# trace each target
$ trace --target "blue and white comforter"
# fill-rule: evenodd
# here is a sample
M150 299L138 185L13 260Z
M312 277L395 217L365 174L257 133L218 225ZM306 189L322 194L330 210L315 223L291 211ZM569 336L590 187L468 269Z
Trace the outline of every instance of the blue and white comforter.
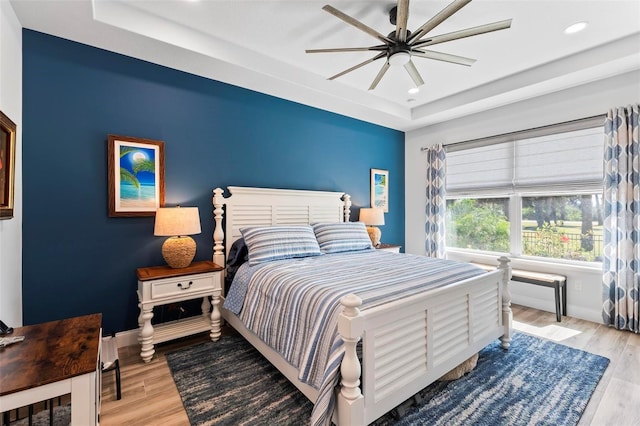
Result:
M370 251L331 254L314 257L276 261L251 267L246 263L239 269L225 301L225 307L238 315L244 324L299 371L299 379L320 391L312 415L312 424L329 424L333 408L333 390L339 379L339 366L344 353L344 345L337 332L337 318L341 311L340 298L350 293L357 294L363 301L361 311L398 299L463 280L484 273L481 269L469 264L420 256L404 255L374 250Z

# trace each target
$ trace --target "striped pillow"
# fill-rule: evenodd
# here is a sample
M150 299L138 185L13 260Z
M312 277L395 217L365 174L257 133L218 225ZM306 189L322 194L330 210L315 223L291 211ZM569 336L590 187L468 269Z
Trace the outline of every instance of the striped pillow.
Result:
M360 222L344 222L342 223L320 223L314 224L313 229L320 248L323 253L337 253L341 252L367 250L374 248L369 237L364 223Z
M320 249L311 226L307 225L305 226L281 226L259 227L246 227L240 229L248 249L249 257L249 264L253 266L258 264L275 260L315 256L323 254Z

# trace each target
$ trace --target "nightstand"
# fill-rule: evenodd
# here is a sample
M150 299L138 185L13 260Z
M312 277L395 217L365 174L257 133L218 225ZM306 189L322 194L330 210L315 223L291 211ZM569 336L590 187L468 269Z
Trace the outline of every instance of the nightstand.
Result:
M399 245L387 244L381 243L375 248L378 250L386 251L396 253L400 253L400 250L401 246Z
M223 268L210 261L201 261L184 268L172 268L168 266L149 267L137 269L138 285L137 293L139 301L140 313L138 320L139 326L139 341L141 345L141 357L144 362L150 362L155 352L153 344L163 342L205 331L210 331L211 341L219 340L221 333L221 318L220 305L222 289L222 274ZM191 317L152 326L153 307L202 297L202 315ZM212 302L208 301L211 296Z

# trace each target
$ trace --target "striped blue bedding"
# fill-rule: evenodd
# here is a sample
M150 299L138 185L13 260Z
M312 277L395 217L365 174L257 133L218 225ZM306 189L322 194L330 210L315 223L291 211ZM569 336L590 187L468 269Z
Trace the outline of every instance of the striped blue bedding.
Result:
M484 273L482 269L469 264L427 257L378 251L361 251L275 261L253 266L245 264L239 269L225 301L225 307L235 313L244 324L299 371L299 379L317 389L320 393L312 414L312 424L329 424L333 408L333 389L338 382L339 367L344 351L343 343L337 332L337 319L341 309L339 299L350 293L357 294L363 301L361 311L398 299L463 280Z

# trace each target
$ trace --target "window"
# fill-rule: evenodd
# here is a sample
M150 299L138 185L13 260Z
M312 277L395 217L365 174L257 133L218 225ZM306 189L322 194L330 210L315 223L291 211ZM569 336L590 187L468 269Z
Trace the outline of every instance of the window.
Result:
M579 261L601 261L603 250L602 203L602 193L565 196L529 197L522 197L522 224L521 228L522 250L523 255L565 259Z
M447 200L446 209L447 213L446 222L447 228L446 233L447 239L446 243L448 247L454 247L495 252L509 252L510 243L510 228L508 208L509 198L464 198Z
M593 120L581 123L534 130L451 146L447 151L446 170L447 200L447 248L507 253L513 256L531 256L572 261L600 262L602 258L602 196L603 160L602 121L599 117L595 128Z

